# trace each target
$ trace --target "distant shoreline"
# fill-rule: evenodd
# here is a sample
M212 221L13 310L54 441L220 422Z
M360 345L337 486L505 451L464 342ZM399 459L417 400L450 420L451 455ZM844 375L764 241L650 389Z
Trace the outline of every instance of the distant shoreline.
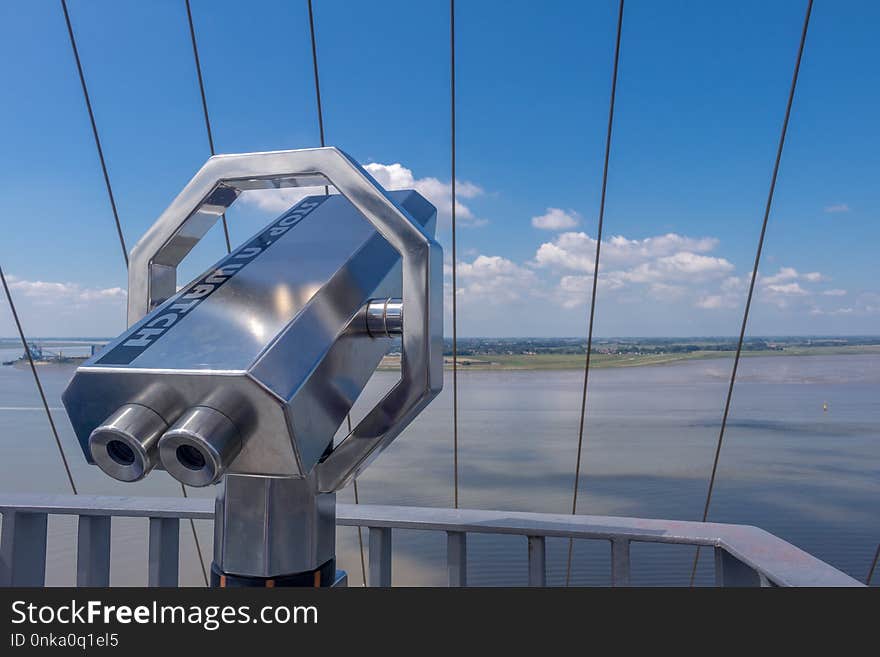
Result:
M459 371L525 371L576 370L584 368L585 354L471 354L458 357ZM732 358L736 353L731 350L708 350L680 353L650 354L619 354L593 353L591 357L591 369L657 366L687 361ZM880 345L856 345L850 346L796 347L779 350L765 350L743 351L742 357L797 357L812 356L880 354ZM379 367L379 371L394 371L399 369L400 355L385 356ZM452 369L452 357L444 356L444 369Z
M458 344L459 354L458 359L459 371L530 371L583 370L585 357L583 338L460 338ZM732 358L736 342L733 338L603 338L594 340L590 366L598 369L611 368L659 366L687 361ZM766 356L775 357L880 354L880 338L872 336L747 338L742 353L744 357ZM400 364L399 352L384 357L378 369L384 371L398 371ZM77 344L75 338L34 339L52 347ZM452 369L451 341L446 339L444 362L445 369ZM51 362L45 365L63 366L71 364ZM26 363L18 362L19 367Z

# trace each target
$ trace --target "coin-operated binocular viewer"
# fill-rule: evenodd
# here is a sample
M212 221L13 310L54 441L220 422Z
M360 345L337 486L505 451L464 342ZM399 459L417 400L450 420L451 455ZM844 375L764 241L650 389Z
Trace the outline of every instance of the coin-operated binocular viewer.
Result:
M212 156L130 253L127 331L79 368L62 398L87 460L120 481L138 481L158 467L189 487L220 484L216 505L212 582L216 585L332 585L335 581L335 492L352 480L408 425L442 388L442 250L433 239L437 210L415 191L387 192L350 157L334 148ZM334 186L339 194L306 197L192 283L177 289L176 266L243 191L317 185ZM396 335L401 337L402 349L400 380L335 447L334 436Z

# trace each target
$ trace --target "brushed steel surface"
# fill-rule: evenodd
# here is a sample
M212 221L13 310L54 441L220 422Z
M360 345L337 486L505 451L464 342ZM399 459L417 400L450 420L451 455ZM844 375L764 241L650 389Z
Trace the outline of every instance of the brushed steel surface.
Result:
M215 508L214 561L222 572L239 575L270 577L313 570L335 556L336 515L336 493L318 494L315 473L305 478L274 478L226 475Z
M433 238L437 210L415 191L387 193L352 159L335 148L211 157L132 250L129 271L128 330L79 368L62 398L87 458L86 439L101 422L108 425L95 436L124 435L134 448L140 442L136 429L152 417L141 451L130 460L142 469L125 475L141 477L156 463L156 435L161 466L182 483L198 487L223 481L215 512L215 560L222 572L265 577L313 570L335 555L335 492L351 480L408 425L442 388L442 251ZM177 289L175 268L223 212L247 189L287 187L315 183L334 185L340 194L305 198L189 284ZM334 449L332 438L389 347L392 334L402 336L401 378L396 385ZM110 439L96 455L113 460L112 446L124 444Z
M403 330L403 305L401 299L377 299L369 302L366 309L366 332L373 337L390 337L402 335Z
M159 456L164 467L171 475L184 484L196 487L201 487L217 483L241 450L242 438L238 428L229 417L214 409L206 406L196 406L186 411L171 428L164 433L158 443Z
M143 318L78 370L63 399L82 445L93 428L148 387L158 383L171 390L176 414L222 389L233 391L253 418L239 457L229 466L229 472L271 476L303 476L316 466L332 437L387 349L388 340L371 338L351 326L369 299L397 297L405 286L399 253L367 222L355 206L342 195L307 198L272 224L289 224L254 256L251 240ZM419 224L418 236L433 230L436 210L415 192L381 193L381 197ZM414 364L437 360L430 354L411 353L436 348L440 343L419 335L409 355L407 373L397 388L422 387L401 397L427 403L425 373L413 377ZM149 343L127 363L106 362L108 356L127 343ZM374 413L401 425L416 415L411 404L400 413ZM366 441L373 450L381 435L366 421ZM358 451L353 449L348 471L358 466ZM190 240L194 234L187 223L181 239ZM138 285L133 282L131 297L137 296ZM178 417L162 415L170 425ZM203 295L209 285L220 284ZM236 161L240 156L221 156Z
M124 404L103 423L93 430L89 437L88 448L95 463L108 475L118 480L128 482L141 480L158 464L157 446L160 438L167 427L163 418L150 408L139 404Z

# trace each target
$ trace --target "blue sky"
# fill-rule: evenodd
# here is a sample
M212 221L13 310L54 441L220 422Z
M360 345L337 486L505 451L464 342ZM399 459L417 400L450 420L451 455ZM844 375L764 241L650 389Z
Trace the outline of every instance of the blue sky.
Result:
M731 335L737 332L806 2L687 3L628 0L625 13L596 324L597 335ZM457 10L457 94L459 202L459 335L580 335L585 333L617 2L459 2ZM880 134L876 119L880 104L880 4L818 1L814 9L749 328L752 334L880 333L880 304L875 245L880 237ZM112 335L123 329L125 272L58 1L0 4L0 67L5 97L0 107L0 177L0 257L29 333L37 335ZM346 149L388 186L416 186L440 208L440 239L449 254L449 29L447 1L364 3L314 0L327 143ZM127 242L132 246L209 155L183 1L70 0L69 6ZM217 152L269 150L319 145L305 1L243 3L192 1ZM242 242L284 205L278 196L242 200L229 213L232 238ZM184 264L181 279L195 275L223 253L222 236L216 227ZM0 306L0 337L15 334L6 304Z

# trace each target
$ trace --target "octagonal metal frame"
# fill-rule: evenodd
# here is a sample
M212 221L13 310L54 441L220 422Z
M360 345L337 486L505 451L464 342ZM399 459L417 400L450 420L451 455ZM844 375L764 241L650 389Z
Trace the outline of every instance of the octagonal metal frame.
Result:
M439 244L416 223L354 159L335 147L212 156L130 252L128 303L128 325L132 325L176 292L177 266L243 191L331 185L347 198L374 228L401 255L403 300L406 316L403 328L400 380L317 468L319 490L326 492L338 490L358 475L418 414L442 389L443 369L443 323L442 250Z

